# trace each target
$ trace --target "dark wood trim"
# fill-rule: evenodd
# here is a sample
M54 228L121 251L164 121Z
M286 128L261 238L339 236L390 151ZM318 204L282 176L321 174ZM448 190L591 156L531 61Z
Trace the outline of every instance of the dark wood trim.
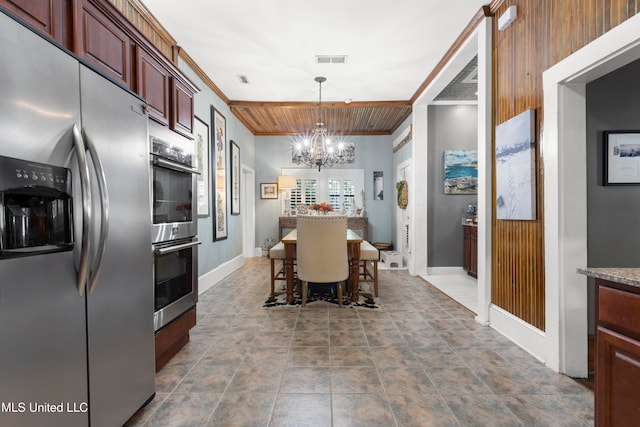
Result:
M317 102L273 102L251 101L230 101L226 103L231 107L256 108L302 108L300 107L310 108L317 107ZM369 107L402 108L411 107L411 101L363 101L361 102L352 102L348 104L341 102L323 102L322 107L352 108Z
M200 78L211 90L215 93L228 105L230 104L230 100L222 91L207 75L193 59L188 54L185 50L178 46L177 49L178 55Z
M486 17L484 8L480 8L465 28L442 58L413 95L409 102L413 104L430 84L434 81L437 76L449 62L464 43L477 27Z

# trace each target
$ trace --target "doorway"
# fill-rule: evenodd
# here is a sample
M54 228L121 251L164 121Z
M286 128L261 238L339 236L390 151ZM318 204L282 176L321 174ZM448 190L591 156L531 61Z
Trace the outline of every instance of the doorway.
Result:
M255 241L255 171L251 168L243 164L241 166L241 205L243 210L242 215L242 239L243 257L250 258L262 255L257 253Z
M407 265L411 252L411 235L410 231L411 209L408 204L404 210L397 206L396 207L396 216L397 220L396 227L396 239L397 245L396 250L402 255L404 264ZM408 188L412 188L410 166L411 162L408 160L398 165L396 172L397 182L403 181L403 180L407 182Z
M576 269L587 267L587 177L586 162L575 159L586 159L586 84L640 58L640 15L636 15L603 35L543 73L545 128L542 138L542 148L545 174L544 179L545 233L546 328L544 342L538 349L550 368L574 377L587 377L587 277L576 274Z

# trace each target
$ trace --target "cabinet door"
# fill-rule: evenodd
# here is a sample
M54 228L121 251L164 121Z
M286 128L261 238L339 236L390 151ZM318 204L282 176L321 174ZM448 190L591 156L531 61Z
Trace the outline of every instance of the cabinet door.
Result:
M193 138L193 92L174 77L173 80L172 118L172 129L181 134L190 138Z
M469 269L468 273L473 277L477 277L477 227L473 226L469 228Z
M65 2L62 0L0 0L0 6L18 17L33 27L38 31L51 38L68 48L70 39L68 27L68 14L67 8L70 3Z
M79 1L78 23L76 29L76 54L128 88L133 89L132 80L132 42L124 31L87 1Z
M149 117L163 125L168 126L170 115L170 86L171 76L168 70L158 61L152 56L140 47L137 47L137 93L147 101L149 105Z
M470 251L471 247L470 240L470 227L466 226L463 226L463 269L469 273L470 269L470 256L471 252Z
M637 425L640 409L640 362L640 342L600 326L597 331L597 340L596 391L596 425L603 426L633 426Z

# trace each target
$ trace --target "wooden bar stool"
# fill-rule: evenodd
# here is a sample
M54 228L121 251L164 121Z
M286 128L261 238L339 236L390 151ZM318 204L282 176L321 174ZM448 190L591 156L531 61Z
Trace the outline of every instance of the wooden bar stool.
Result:
M378 297L378 268L379 250L367 241L362 241L360 249L360 264L359 281L373 283L374 285L374 293L375 297Z

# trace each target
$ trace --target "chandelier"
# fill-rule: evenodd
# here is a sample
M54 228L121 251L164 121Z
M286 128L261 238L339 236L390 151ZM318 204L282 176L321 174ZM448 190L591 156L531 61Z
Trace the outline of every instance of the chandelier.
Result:
M322 120L322 111L321 107L322 95L322 83L326 81L326 77L317 77L314 79L319 85L318 121L312 132L311 137L295 143L293 150L293 162L299 165L300 163L313 167L317 167L319 172L322 167L330 167L336 164L341 164L353 161L353 147L347 148L343 142L332 143L324 124Z

